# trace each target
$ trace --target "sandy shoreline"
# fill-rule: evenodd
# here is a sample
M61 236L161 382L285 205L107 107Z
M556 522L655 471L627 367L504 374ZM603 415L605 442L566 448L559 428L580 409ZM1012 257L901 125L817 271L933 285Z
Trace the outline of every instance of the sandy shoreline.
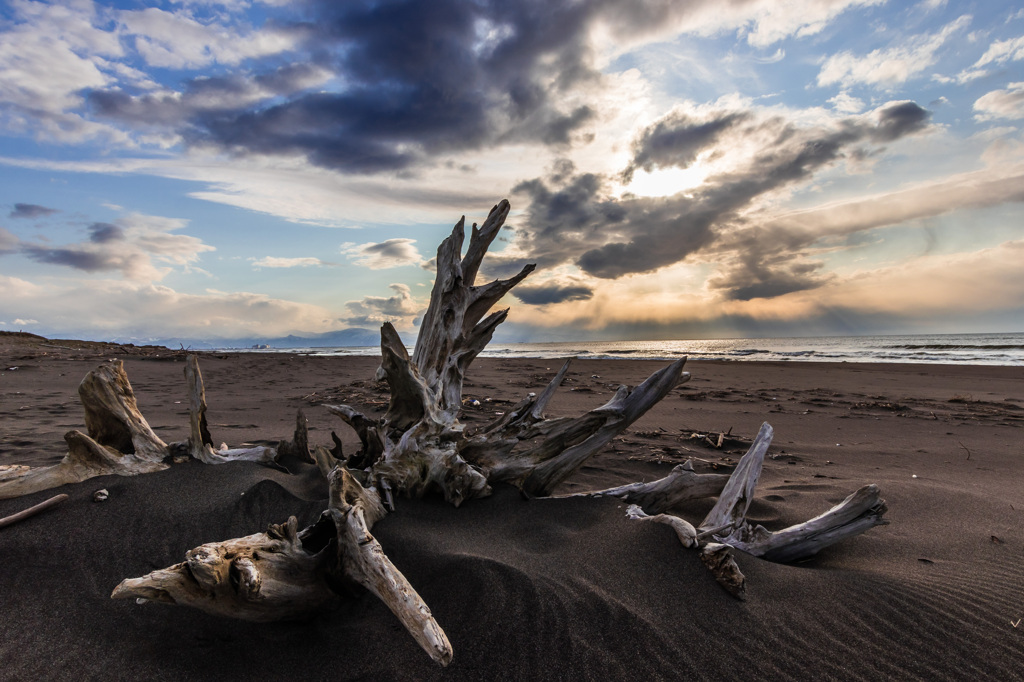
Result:
M196 544L259 531L294 514L309 521L324 507L315 490L282 472L251 465L186 465L135 478L106 477L14 500L0 500L2 517L63 491L72 499L44 515L0 531L4 616L0 631L0 678L182 679L264 674L268 679L587 679L792 676L836 678L1007 679L1020 675L1024 644L1024 582L1024 367L726 362L700 361L686 367L693 376L562 486L565 493L660 477L687 457L725 471L745 449L740 442L716 450L691 437L694 432L727 432L748 440L765 420L777 431L751 516L773 529L823 512L865 482L877 483L888 503L890 524L832 548L807 564L786 567L743 556L749 599L739 603L724 593L666 529L629 522L616 501L524 500L511 490L452 510L438 500L406 501L374 530L385 549L424 597L454 645L455 661L442 672L403 634L384 607L371 599L355 599L338 611L306 623L255 625L216 618L186 608L113 602L108 595L118 581L179 561ZM154 350L15 342L0 338L0 464L52 465L64 455L63 432L84 426L75 387L87 371L112 359L123 360L143 413L165 442L184 439L188 425L181 354ZM370 381L376 359L203 353L212 437L233 446L288 438L300 406L309 418L311 443L328 444L333 429L351 452L358 441L321 403L348 402L374 414L388 397ZM464 395L481 403L466 410L467 424L480 423L527 393L541 389L560 366L555 361L477 359L469 373ZM619 383L636 384L664 363L638 360L578 360L548 411L556 416L577 414L605 402ZM92 491L105 486L112 496L104 505L91 503ZM709 500L682 511L694 521L710 507Z

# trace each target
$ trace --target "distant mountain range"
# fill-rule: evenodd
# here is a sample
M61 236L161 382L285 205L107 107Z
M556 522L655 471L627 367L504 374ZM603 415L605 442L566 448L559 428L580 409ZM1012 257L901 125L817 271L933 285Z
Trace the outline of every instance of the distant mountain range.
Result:
M290 335L282 337L262 337L252 336L233 338L221 338L205 339L190 337L177 337L152 339L124 338L112 339L112 341L122 343L142 343L160 345L175 349L183 347L197 350L269 348L280 349L322 347L354 347L369 346L378 347L380 343L380 331L360 328L350 328L326 333L303 335ZM415 341L415 336L407 334L399 334L409 346Z

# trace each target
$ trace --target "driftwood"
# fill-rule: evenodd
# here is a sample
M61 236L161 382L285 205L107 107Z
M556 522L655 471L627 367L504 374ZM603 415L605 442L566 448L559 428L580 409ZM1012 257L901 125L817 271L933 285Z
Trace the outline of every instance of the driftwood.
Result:
M349 466L367 467L388 501L391 490L415 498L435 489L456 506L466 500L489 495L491 483L510 482L532 496L550 495L554 488L689 375L681 373L685 358L656 373L633 391L621 386L610 402L580 417L546 420L542 413L568 369L567 363L540 396L530 397L474 435L465 433L457 418L462 406L462 386L467 369L508 313L507 309L488 314L491 307L535 268L530 264L512 278L478 286L474 282L487 249L500 230L510 209L506 200L494 207L479 230L474 223L465 257L461 256L464 235L464 216L437 250L437 277L411 358L394 328L386 322L382 330L380 375L387 379L392 396L385 417L375 422L348 405L327 406L355 430L362 444L362 452L349 459Z
M292 441L282 441L275 447L260 446L230 449L225 445L214 451L205 415L206 410L205 391L196 355L191 354L186 357L185 374L189 391L190 435L186 442L166 444L154 432L139 409L130 382L120 360L105 364L88 373L77 389L84 409L87 434L73 429L64 435L69 451L58 464L44 467L17 465L0 465L0 499L17 497L104 475L132 476L166 469L171 458L183 453L207 464L220 464L236 461L249 461L272 464L285 454L306 461L312 461L309 450L306 418L299 409Z
M190 456L206 464L221 464L233 461L252 461L262 463L274 463L278 456L278 449L264 446L230 449L224 444L219 450L213 450L213 441L209 431L206 416L207 406L205 396L205 389L196 354L189 354L186 359L185 374L189 395L190 433L187 443L187 449ZM304 419L300 418L304 426Z
M58 464L44 467L14 465L0 466L0 499L17 497L104 475L118 475L129 476L166 469L168 465L162 462L169 452L168 447L152 430L138 408L133 391L120 360L100 367L86 375L77 389L84 408L88 435L73 429L64 435L69 451Z
M56 505L68 499L68 494L59 494L48 499L38 504L6 517L0 518L0 529L31 517Z
M862 487L827 512L806 522L773 533L759 525L753 526L744 521L720 541L747 553L777 562L793 562L812 556L824 548L845 539L862 533L875 526L889 524L888 520L882 518L887 509L885 501L880 498L880 492L877 486L871 484Z
M98 443L88 436L76 430L71 430L64 435L69 451L58 464L46 467L32 467L22 466L0 467L0 499L17 497L104 475L130 476L167 469L167 464L142 459L133 454L124 454Z
M79 386L78 392L85 411L85 422L88 435L98 443L125 454L135 454L139 459L159 463L167 456L167 446L152 430L138 408L134 394L121 361L117 361L104 365L88 374Z
M668 476L649 483L634 483L598 491L571 495L573 497L613 497L641 508L648 514L654 515L667 511L687 501L714 496L722 492L731 476L723 474L697 474L693 469L692 463L688 460L672 469Z
M123 580L114 590L111 598L189 605L214 614L258 621L265 621L303 617L325 609L343 597L345 584L359 584L381 599L428 654L444 666L452 657L452 648L422 599L387 557L369 529L386 513L375 491L364 489L348 470L340 466L331 471L329 507L317 523L299 532L295 516L283 524L271 525L266 532L222 542L209 543L186 552L186 561L139 578Z
M253 535L203 545L187 552L184 562L118 584L112 597L188 605L212 613L260 621L302 617L330 607L358 584L382 600L432 659L445 666L452 658L452 647L428 608L369 531L398 498L437 493L454 505L490 494L493 483L512 483L528 497L550 496L561 482L689 376L683 370L685 357L660 370L632 390L622 385L608 402L578 417L547 419L544 412L569 369L568 361L539 395L532 394L488 424L470 432L459 422L465 373L509 312L489 310L535 268L530 264L512 279L475 284L483 257L510 212L508 201L500 202L479 229L474 223L464 257L464 217L438 249L435 283L412 356L391 324L382 325L380 379L387 380L391 395L384 417L373 420L349 405L326 406L354 430L363 447L346 458L334 433L334 449L309 445L304 414L298 413L293 438L272 447L214 449L206 418L205 388L196 356L188 356L185 371L189 394L189 439L168 446L155 436L139 411L120 362L90 372L80 389L89 433L68 432L69 453L59 465L34 470L27 467L0 468L0 497L12 497L106 473L132 474L161 469L184 454L212 465L242 460L272 463L284 455L315 463L328 482L329 505L316 523L300 531L295 517ZM689 464L680 465L662 479L586 493L590 497L613 497L628 503L629 518L669 525L685 547L693 548L723 587L742 598L746 583L730 552L731 547L774 561L794 561L883 522L885 507L875 486L866 486L823 516L775 533L747 523L746 515L773 432L766 423L731 475L697 474ZM671 512L688 499L719 495L719 500L698 527ZM720 447L730 435L720 432L711 444Z
M168 465L163 462L168 453L168 447L152 430L138 408L134 394L121 360L101 366L89 373L79 385L78 392L85 411L86 434L73 429L64 435L69 451L57 465L42 467L12 466L0 467L0 499L22 496L99 476L112 474L130 476L166 469Z
M752 555L779 562L793 562L812 556L823 548L876 526L889 523L882 517L887 509L878 489L874 484L864 486L827 512L806 522L773 533L760 525L752 526L746 519L746 514L761 472L764 457L773 436L772 428L766 422L748 451L740 461L715 506L698 528L703 531L712 531L718 541Z

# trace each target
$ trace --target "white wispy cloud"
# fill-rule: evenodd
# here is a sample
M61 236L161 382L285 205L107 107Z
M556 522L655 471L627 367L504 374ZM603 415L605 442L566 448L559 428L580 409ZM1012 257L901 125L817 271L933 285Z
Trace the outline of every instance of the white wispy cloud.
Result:
M839 83L844 88L863 85L886 88L891 88L919 75L936 63L939 50L957 33L965 29L972 21L971 15L963 15L934 34L920 35L901 40L901 44L885 49L876 49L866 55L859 56L847 50L825 59L816 81L820 87Z
M41 286L23 279L0 275L0 299L4 300L5 316L35 320L36 329L42 333L65 332L72 323L77 334L92 337L107 337L117 335L148 337L184 336L197 338L226 337L254 334L262 336L283 335L297 331L320 332L339 328L338 316L320 306L275 298L264 294L208 290L201 294L184 293L162 285L110 279L71 279ZM96 311L98 301L102 302L103 315L82 315L82 311Z
M140 10L123 10L117 13L121 33L133 39L135 48L150 66L177 69L194 69L214 63L234 65L247 58L259 57L280 53L294 48L298 38L297 32L278 29L255 30L218 23L202 23L191 17L187 11L168 11L153 7Z
M331 264L318 258L310 257L291 257L293 258L268 256L260 259L253 259L253 266L259 268L288 268L332 265Z
M1006 119L1015 120L1024 119L1024 82L1011 83L1004 89L992 91L984 95L974 102L973 107L976 113L974 118L979 121L989 121L997 119Z

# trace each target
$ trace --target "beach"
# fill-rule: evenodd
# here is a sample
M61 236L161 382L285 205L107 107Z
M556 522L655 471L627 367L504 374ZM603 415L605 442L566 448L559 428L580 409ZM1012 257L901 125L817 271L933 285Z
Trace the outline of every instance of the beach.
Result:
M685 368L693 375L555 491L562 495L659 478L689 458L698 471L729 472L764 421L776 429L749 517L773 531L819 515L867 482L880 486L891 521L795 565L775 564L733 551L748 581L745 602L728 595L667 527L630 520L615 499L526 499L515 489L500 486L491 497L453 508L441 499L397 500L397 509L372 529L388 555L429 605L456 652L450 666L441 669L424 654L380 601L357 593L330 612L303 622L256 624L216 617L189 608L109 599L119 581L179 562L199 544L259 532L292 516L311 524L326 506L327 490L313 468L284 470L244 462L215 466L189 462L137 477L106 476L0 503L1 518L62 492L71 498L55 508L0 530L2 622L0 626L0 679L236 679L381 680L576 679L1014 679L1024 665L1024 367L854 363L690 361ZM0 465L52 466L66 453L63 434L85 426L76 387L87 372L104 363L122 361L143 414L164 442L189 436L183 351L0 335ZM330 446L335 431L348 455L359 447L355 434L321 405L347 403L376 418L387 408L387 389L372 381L378 358L201 352L211 434L218 445L271 444L290 437L299 408L308 418L310 444ZM528 393L541 391L561 365L559 359L477 359L464 385L466 428L485 424ZM619 384L636 385L666 363L652 360L577 360L548 409L549 416L576 416L609 400ZM698 523L715 501L690 502L677 513ZM106 502L92 501L98 489L110 491Z

